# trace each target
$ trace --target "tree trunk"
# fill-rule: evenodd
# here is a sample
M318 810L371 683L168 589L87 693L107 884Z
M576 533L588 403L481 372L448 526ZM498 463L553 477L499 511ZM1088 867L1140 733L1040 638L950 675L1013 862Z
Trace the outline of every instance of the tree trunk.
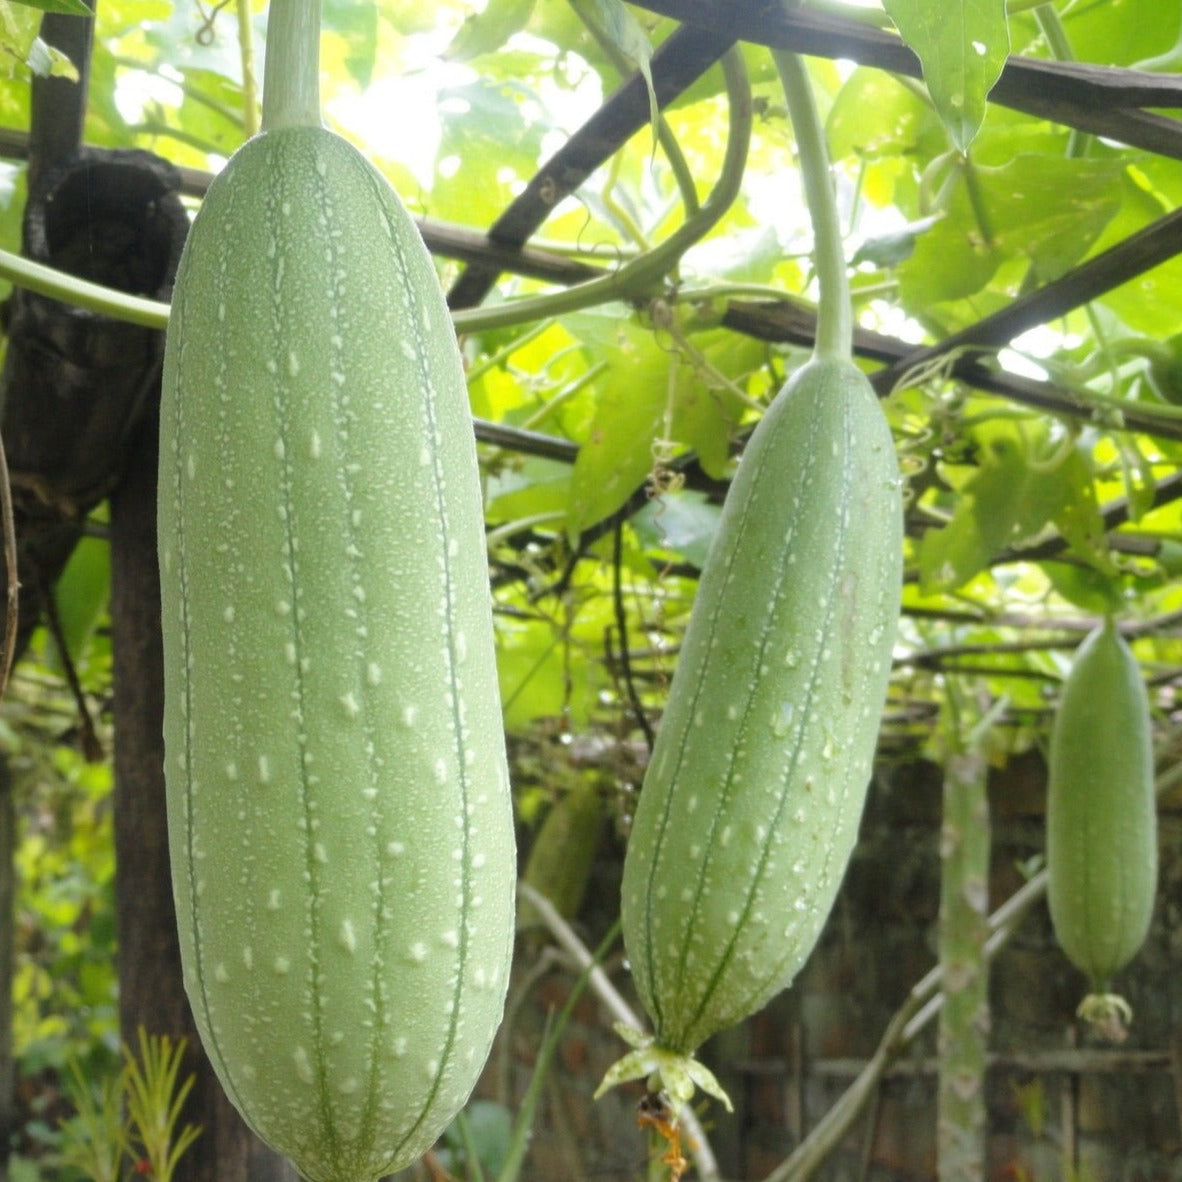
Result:
M202 1134L181 1160L175 1182L295 1182L296 1175L284 1159L266 1149L252 1135L225 1096L199 1044L183 988L168 858L163 770L163 673L156 543L156 427L154 421L141 430L127 474L111 501L112 592L111 611L114 657L116 895L121 1033L127 1046L136 1046L137 1029L189 1040L188 1067L197 1077L183 1119L201 1126Z

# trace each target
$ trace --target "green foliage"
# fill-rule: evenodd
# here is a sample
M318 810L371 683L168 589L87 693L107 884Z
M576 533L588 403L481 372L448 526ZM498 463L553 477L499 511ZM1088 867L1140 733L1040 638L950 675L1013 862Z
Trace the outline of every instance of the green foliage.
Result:
M967 151L985 117L987 95L1000 74L1009 50L1009 38L1004 0L954 0L935 9L923 0L885 0L884 6L906 42L920 58L927 88L955 146L962 152Z
M91 1182L118 1182L132 1175L145 1175L160 1182L171 1182L179 1160L200 1134L198 1126L180 1123L182 1109L195 1080L193 1074L180 1079L186 1044L184 1039L174 1042L165 1035L149 1035L139 1028L137 1054L123 1047L123 1065L118 1074L103 1076L96 1085L89 1082L76 1061L70 1061L67 1094L77 1113L63 1125L61 1145L56 1157L59 1164L76 1171Z
M60 76L78 81L77 67L60 51L43 41L38 34L41 12L53 12L80 15L88 13L89 9L78 0L0 0L0 77Z
M117 1044L116 983L114 973L114 866L110 807L111 773L109 765L84 763L71 749L59 746L42 752L29 743L31 758L19 786L21 840L15 853L18 890L16 906L17 933L14 992L14 1049L22 1071L30 1076L45 1069L59 1070L84 1047L87 1059Z

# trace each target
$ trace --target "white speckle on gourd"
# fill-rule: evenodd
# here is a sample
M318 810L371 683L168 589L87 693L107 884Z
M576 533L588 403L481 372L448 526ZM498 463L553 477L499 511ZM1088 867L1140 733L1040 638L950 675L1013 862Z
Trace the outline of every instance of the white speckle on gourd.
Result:
M306 1049L302 1046L296 1046L291 1054L295 1067L296 1074L300 1081L306 1084L312 1084L315 1078L310 1058Z

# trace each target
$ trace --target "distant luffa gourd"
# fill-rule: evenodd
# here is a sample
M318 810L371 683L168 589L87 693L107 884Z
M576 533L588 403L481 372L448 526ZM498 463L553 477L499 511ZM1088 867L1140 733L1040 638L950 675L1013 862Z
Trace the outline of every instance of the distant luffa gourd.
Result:
M1107 992L1112 976L1126 966L1143 944L1151 922L1157 883L1158 851L1153 742L1149 698L1139 664L1110 617L1092 631L1079 646L1062 690L1050 737L1046 845L1049 908L1057 940L1072 963L1087 976L1093 991L1080 1007L1082 1016L1117 1034L1132 1014L1122 999Z
M240 149L209 188L180 261L167 340L161 415L159 526L165 657L166 769L171 855L186 988L203 1042L226 1091L251 1126L313 1182L360 1182L406 1166L431 1145L471 1092L502 1015L513 936L515 856L474 438L457 346L434 270L414 224L384 178L345 140L310 122L317 5L274 0L270 21L263 132ZM293 87L304 85L304 111L291 116Z

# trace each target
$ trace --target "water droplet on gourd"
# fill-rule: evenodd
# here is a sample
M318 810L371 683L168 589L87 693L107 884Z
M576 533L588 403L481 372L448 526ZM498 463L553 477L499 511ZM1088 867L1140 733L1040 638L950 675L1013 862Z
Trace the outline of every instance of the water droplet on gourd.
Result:
M780 705L772 721L772 732L778 738L785 738L791 730L795 709L794 704L790 701L784 701Z

